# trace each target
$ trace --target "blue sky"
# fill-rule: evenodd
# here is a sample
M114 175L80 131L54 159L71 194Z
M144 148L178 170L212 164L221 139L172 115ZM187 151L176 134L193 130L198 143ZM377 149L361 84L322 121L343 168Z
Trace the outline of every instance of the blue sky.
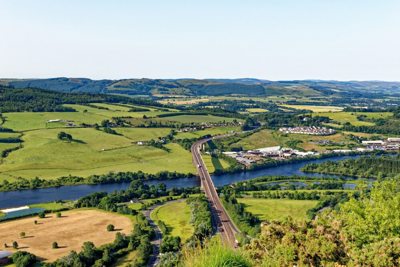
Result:
M90 0L0 0L0 77L26 78L33 77L87 77L96 79L109 78L180 78L184 77L203 78L228 78L251 77L273 80L298 79L375 80L400 80L400 0L268 0L260 1L252 0L154 1L116 0L112 1Z

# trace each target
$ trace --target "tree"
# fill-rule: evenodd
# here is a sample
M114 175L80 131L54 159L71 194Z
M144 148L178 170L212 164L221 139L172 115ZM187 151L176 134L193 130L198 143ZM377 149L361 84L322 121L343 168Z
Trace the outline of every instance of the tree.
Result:
M107 224L107 231L111 232L115 230L115 228L113 224L109 224L108 226Z
M18 267L27 267L34 266L37 261L37 260L36 256L28 252L22 251L18 251L12 255L12 260L14 264Z
M20 232L20 236L21 238L25 238L26 237L26 233L24 232Z
M41 211L43 212L41 212L38 214L39 218L45 218L45 212Z
M66 142L71 142L73 140L72 135L69 134L64 132L59 132L57 137L58 137L59 140L68 141Z
M57 212L56 215L57 218L61 218L62 216L61 212Z
M13 241L12 246L14 249L18 249L19 246L17 241Z
M57 242L53 242L52 244L52 248L55 249L59 248L58 243Z

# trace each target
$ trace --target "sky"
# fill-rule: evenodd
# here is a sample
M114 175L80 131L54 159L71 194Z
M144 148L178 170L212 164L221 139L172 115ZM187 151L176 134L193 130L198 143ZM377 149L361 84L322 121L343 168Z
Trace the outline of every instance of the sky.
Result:
M400 0L208 0L170 0L166 1L146 0L139 1L133 0L0 0L0 78L86 77L94 79L150 78L257 78L271 80L312 79L339 80L377 80L400 81Z

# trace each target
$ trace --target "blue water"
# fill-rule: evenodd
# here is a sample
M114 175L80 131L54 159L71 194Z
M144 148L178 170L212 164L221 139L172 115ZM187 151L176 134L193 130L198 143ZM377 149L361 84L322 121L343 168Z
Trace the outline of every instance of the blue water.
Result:
M79 198L95 192L111 192L126 189L130 183L120 183L117 184L83 185L69 186L65 186L54 188L47 188L30 190L26 190L6 192L0 192L0 208L5 208L23 206L37 203L50 202L58 200L75 200ZM332 175L325 175L310 173L305 173L300 170L303 166L309 163L319 163L327 161L336 161L351 158L355 158L360 156L339 156L329 158L312 160L289 164L268 168L252 171L230 174L226 174L218 176L212 176L215 186L221 186L262 176L290 176L294 175L314 177L339 177ZM162 183L166 184L167 188L179 187L181 188L199 186L200 182L198 178L183 178L171 180L157 180L145 182L150 185Z

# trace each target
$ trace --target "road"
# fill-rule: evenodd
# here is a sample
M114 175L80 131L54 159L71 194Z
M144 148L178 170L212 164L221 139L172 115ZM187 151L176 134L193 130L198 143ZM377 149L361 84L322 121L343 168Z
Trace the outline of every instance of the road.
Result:
M148 262L148 266L150 267L156 266L159 264L160 258L160 247L162 239L162 234L160 229L159 228L151 218L151 212L156 208L163 204L158 204L153 206L152 206L145 210L143 212L144 215L149 222L155 233L155 237L154 238L151 242L153 246L153 252Z
M236 240L235 236L239 231L229 216L222 204L214 185L210 175L205 165L201 155L201 149L202 145L209 141L213 139L213 138L207 138L198 141L193 144L191 148L193 162L197 169L198 174L201 180L201 185L209 201L213 218L213 223L215 228L221 235L223 242L227 245L233 248L236 248ZM215 138L220 138L224 136L216 137Z

